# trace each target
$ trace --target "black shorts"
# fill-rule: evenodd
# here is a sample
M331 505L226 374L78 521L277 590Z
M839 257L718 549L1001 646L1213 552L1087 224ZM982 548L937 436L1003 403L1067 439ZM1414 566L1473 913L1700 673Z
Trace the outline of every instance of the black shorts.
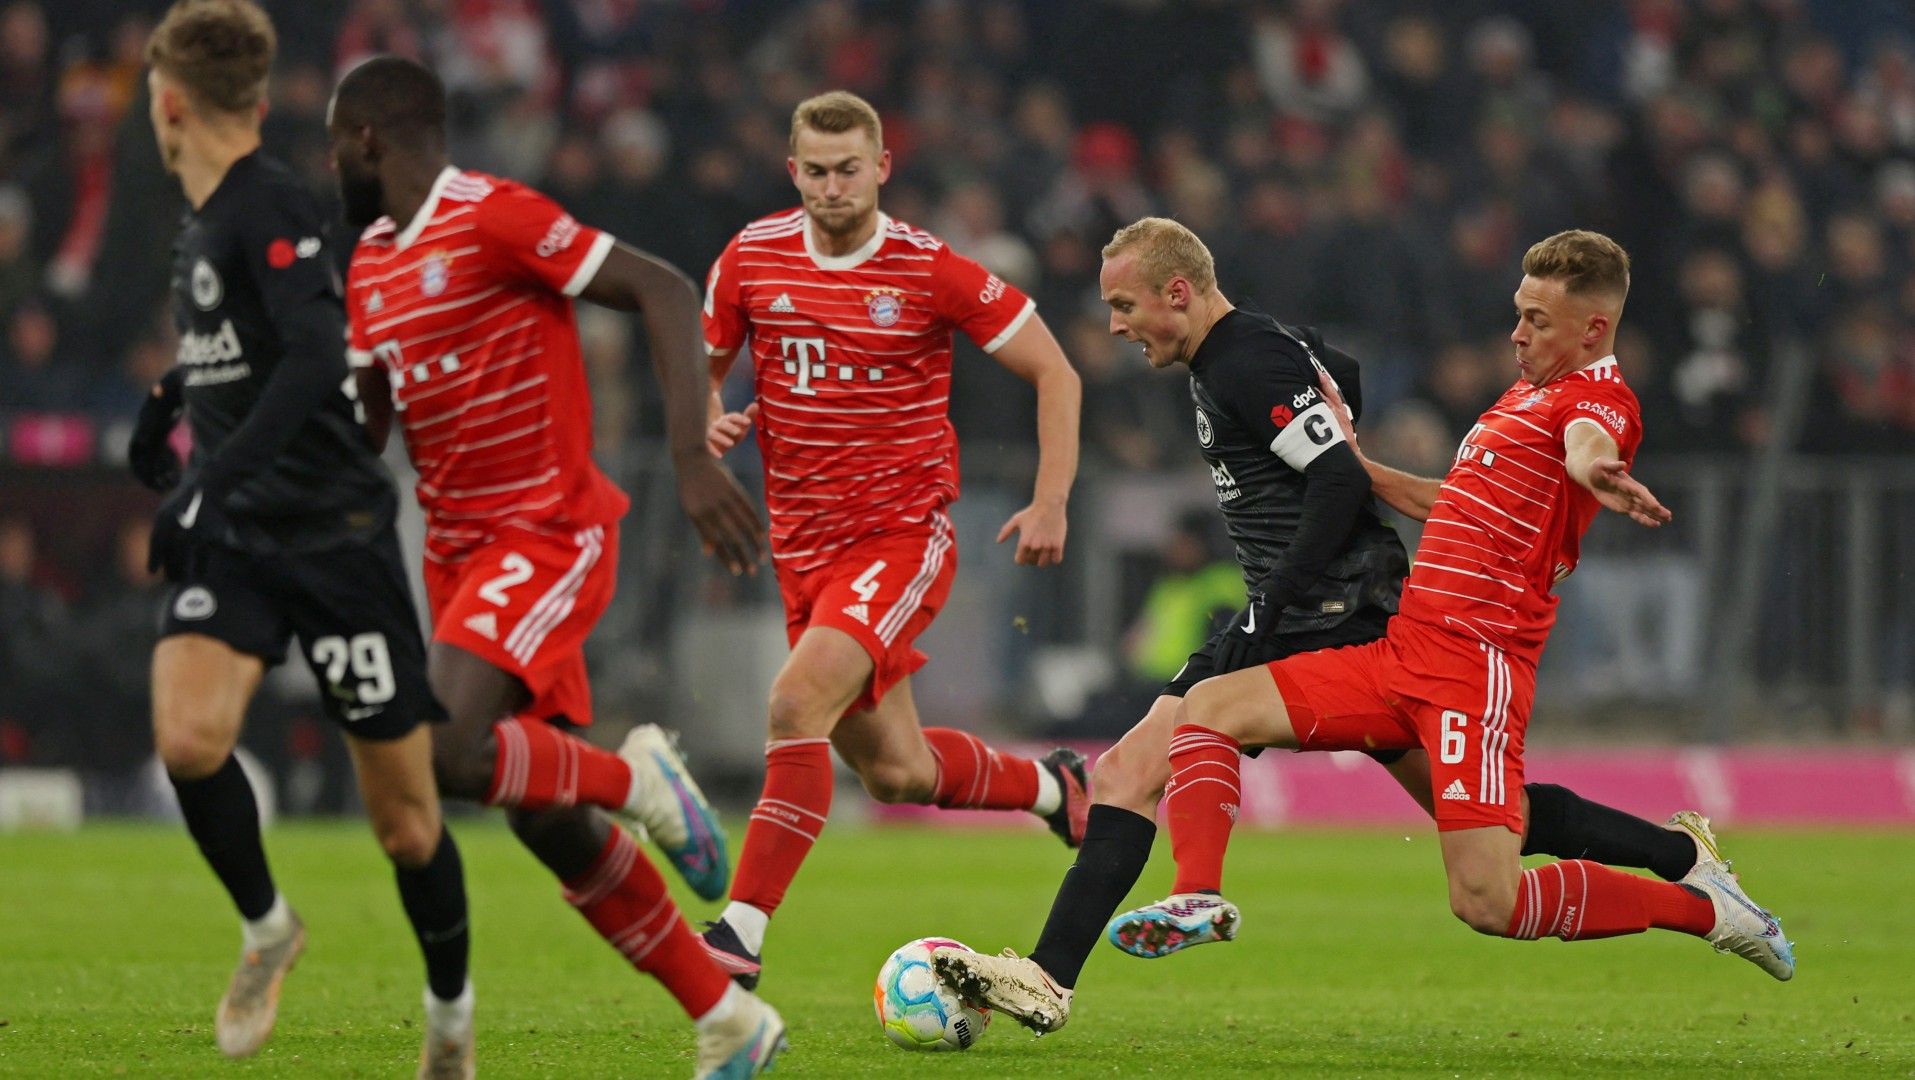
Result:
M1366 605L1343 622L1331 628L1282 634L1271 640L1262 654L1254 654L1249 658L1252 664L1265 664L1306 652L1368 643L1383 638L1391 613ZM1229 673L1216 671L1214 661L1217 646L1229 628L1228 624L1211 636L1198 651L1192 654L1178 673L1161 691L1162 696L1183 697L1198 683L1215 675ZM1370 755L1383 764L1393 763L1404 755L1404 750L1375 751ZM1255 756L1261 751L1251 751L1248 756Z
M421 722L445 717L427 683L425 650L395 530L387 527L369 543L303 553L256 554L209 543L194 551L185 581L172 583L160 635L204 634L273 666L285 660L288 638L296 638L320 687L323 711L349 735L376 741L402 738Z

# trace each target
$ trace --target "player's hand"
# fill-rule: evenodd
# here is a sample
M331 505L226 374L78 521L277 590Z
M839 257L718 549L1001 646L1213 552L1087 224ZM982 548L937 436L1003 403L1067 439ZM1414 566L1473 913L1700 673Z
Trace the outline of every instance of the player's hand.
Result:
M182 473L182 462L168 440L184 409L177 380L163 379L155 383L141 405L127 449L128 467L141 484L156 492L167 493L179 483Z
M997 534L996 541L1000 544L1015 533L1018 537L1015 559L1016 564L1042 567L1062 563L1067 530L1067 514L1063 503L1047 504L1033 502L1008 519Z
M1591 462L1587 476L1587 485L1604 507L1626 515L1641 525L1655 528L1672 520L1672 512L1661 504L1649 489L1628 474L1626 462L1613 458L1599 458Z
M1318 375L1319 389L1326 402L1331 406L1331 412L1334 419L1353 452L1362 456L1354 426L1354 418L1336 383L1326 370L1319 369Z
M704 553L715 556L734 574L755 574L766 546L765 529L745 492L731 472L710 455L691 455L677 459L677 481L681 504L699 534Z
M191 556L196 546L209 538L224 536L228 528L226 519L217 499L206 494L196 482L177 489L160 505L149 537L148 572L164 572L168 580L176 582L184 580L190 567Z
M1244 609L1233 618L1220 640L1213 657L1213 675L1225 674L1251 666L1254 657L1264 653L1266 639L1274 633L1274 617L1269 614L1270 606L1262 593L1251 593Z
M720 457L741 442L748 432L759 411L759 403L753 402L742 411L725 413L712 420L708 426L707 437L707 446L714 457Z

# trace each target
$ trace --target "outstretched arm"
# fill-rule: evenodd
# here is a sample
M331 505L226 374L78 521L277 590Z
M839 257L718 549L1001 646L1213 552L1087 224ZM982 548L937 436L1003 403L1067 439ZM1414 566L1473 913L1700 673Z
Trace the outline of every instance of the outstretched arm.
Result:
M1000 543L1014 533L1019 536L1015 561L1021 565L1048 566L1062 561L1067 529L1066 505L1077 468L1082 383L1041 318L1034 314L992 355L1000 364L1035 387L1038 399L1037 417L1039 461L1032 502L1004 523L996 539Z
M1629 475L1627 464L1621 460L1619 448L1613 437L1593 420L1579 419L1570 422L1564 433L1566 471L1573 480L1592 492L1604 507L1622 514L1647 527L1657 527L1671 520L1672 514L1646 487Z
M1332 405L1332 412L1356 456L1370 477L1372 492L1393 510L1413 520L1426 521L1433 509L1441 487L1441 479L1421 477L1375 462L1363 454L1354 431L1350 413L1334 381L1323 371L1319 376L1319 387L1324 396Z
M714 553L734 573L754 572L765 548L765 530L741 486L706 448L707 411L711 393L700 330L700 298L691 280L669 264L620 242L613 246L588 285L579 294L588 301L616 309L643 312L650 354L665 398L668 432L681 503L697 530L707 553Z

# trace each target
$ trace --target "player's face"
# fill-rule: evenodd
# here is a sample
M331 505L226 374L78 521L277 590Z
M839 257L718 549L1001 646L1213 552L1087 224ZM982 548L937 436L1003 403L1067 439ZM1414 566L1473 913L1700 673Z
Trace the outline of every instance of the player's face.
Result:
M1590 329L1590 304L1569 294L1562 279L1537 278L1526 275L1514 297L1519 319L1509 339L1514 345L1521 378L1533 385L1542 385L1579 365Z
M147 77L149 97L149 116L164 166L169 173L177 173L181 141L181 124L184 105L183 94L156 69L149 69Z
M1187 309L1174 303L1172 293L1183 279L1175 278L1162 289L1152 289L1144 278L1132 252L1120 252L1116 257L1105 262L1100 273L1100 293L1111 310L1109 329L1112 334L1142 344L1145 357L1154 368L1162 369L1187 359L1181 354L1189 331Z
M822 133L805 127L799 132L788 168L809 217L826 235L843 236L857 233L867 226L876 212L880 186L889 178L890 154L876 146L867 133L857 128L841 133Z
M337 181L346 222L355 229L363 229L383 215L383 185L369 151L370 133L365 126L342 123L337 111L336 100L328 107L328 130L332 163Z

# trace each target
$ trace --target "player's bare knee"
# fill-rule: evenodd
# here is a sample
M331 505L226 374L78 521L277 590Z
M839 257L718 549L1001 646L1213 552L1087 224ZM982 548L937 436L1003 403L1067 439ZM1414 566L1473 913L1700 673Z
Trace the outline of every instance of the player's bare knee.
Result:
M1245 732L1247 718L1228 690L1221 687L1215 678L1197 684L1185 695L1177 717L1177 724L1191 724L1212 730L1241 741Z
M935 786L935 777L920 775L906 764L881 761L859 765L858 770L860 779L867 793L876 801L887 804L924 804L932 800Z
M416 869L430 862L437 848L440 830L436 816L422 811L397 815L389 819L375 823L375 835L386 857L396 865L408 869Z
M1450 891L1451 910L1456 917L1477 932L1492 936L1505 936L1513 914L1513 900L1502 895L1502 891L1472 887L1462 883L1452 883Z
M1110 805L1145 813L1154 807L1162 792L1169 768L1152 770L1139 754L1120 743L1098 757L1090 775L1089 793L1093 802Z
M221 726L208 722L199 722L183 717L177 717L155 725L156 751L169 776L183 780L198 779L210 775L222 766L233 750L232 742L221 734Z
M825 715L820 695L801 685L781 681L774 683L768 702L768 735L773 741L789 739L820 738L829 734L834 718Z

